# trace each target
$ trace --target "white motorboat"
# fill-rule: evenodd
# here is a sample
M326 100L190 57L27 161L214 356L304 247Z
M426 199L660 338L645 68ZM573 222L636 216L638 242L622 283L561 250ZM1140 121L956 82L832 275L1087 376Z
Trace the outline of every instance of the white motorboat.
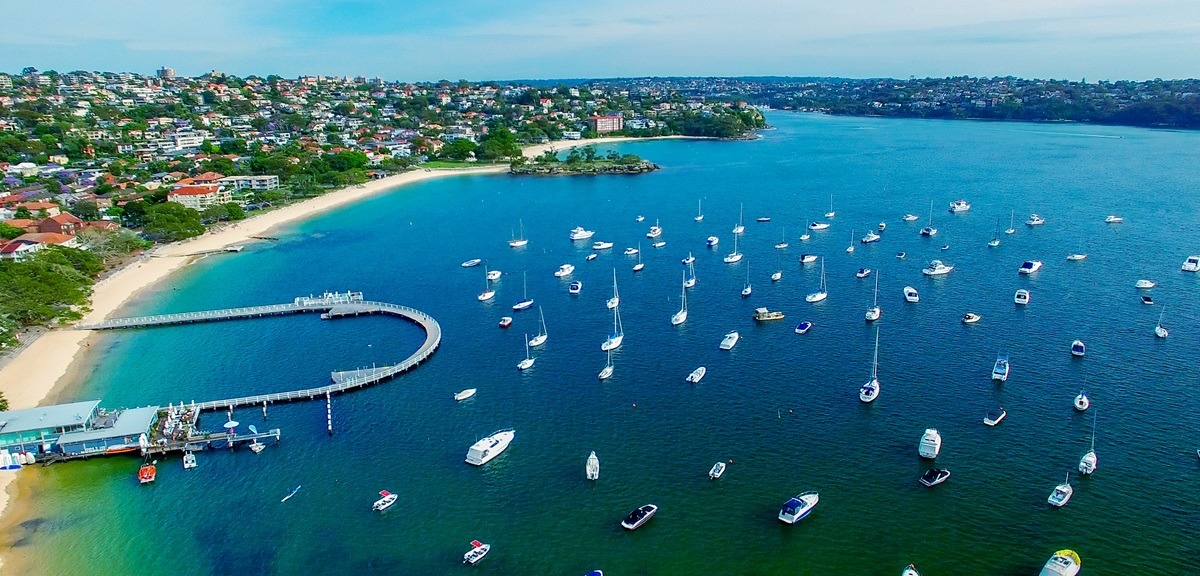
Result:
M933 227L932 223L933 203L932 199L931 202L929 214L929 218L927 226L922 228L919 232L920 236L930 237L935 236L938 232L937 228Z
M1156 326L1154 330L1156 337L1161 338L1165 338L1169 337L1169 332L1167 328L1162 325L1162 320L1165 313L1166 306L1164 305L1160 312L1160 317Z
M661 240L653 243L652 242L652 247L658 249L666 246L666 242Z
M1073 403L1075 410L1082 412L1087 410L1090 406L1090 400L1085 391L1081 390L1081 392L1074 398Z
M1043 265L1042 261L1031 260L1023 262L1018 271L1019 273L1024 274L1031 274L1038 271Z
M879 328L877 327L874 353L872 367L872 375L870 380L860 387L859 396L861 402L870 403L877 399L881 391L881 385L877 378L878 358Z
M577 280L570 283L568 290L569 294L573 295L577 295L581 293L583 283Z
M907 213L902 217L902 221L907 222L911 222L919 220L919 216L911 213Z
M712 248L716 247L719 243L719 237L715 236L710 236L706 239L706 243L707 247Z
M815 491L805 492L787 500L780 510L778 517L779 520L787 524L794 524L808 515L812 512L819 502L819 493Z
M804 233L798 238L802 241L806 241L810 240L811 236L810 234L806 233Z
M692 219L696 222L700 222L704 220L704 216L701 209L701 201L702 200L698 199L698 214Z
M685 278L684 283L684 288L691 288L695 286L696 282L696 277L693 264L688 264L688 272Z
M572 274L575 268L572 264L567 263L562 265L554 272L554 276L560 278L568 276Z
M612 359L611 350L607 351L608 358L605 367L599 372L598 377L599 380L605 380L611 377L614 371L614 367L612 363Z
M1065 258L1069 261L1079 261L1083 260L1087 258L1087 253L1072 253Z
M589 480L594 481L599 478L600 470L600 463L595 451L592 451L586 461L585 468L585 477Z
M1187 272L1195 272L1200 271L1200 255L1193 255L1187 257L1181 267L1181 270Z
M649 231L647 232L646 237L653 239L658 238L662 235L663 231L662 227L660 225L658 220L656 218L656 224L650 227Z
M954 268L954 266L945 264L940 260L933 260L928 267L922 269L922 273L927 276L939 276L949 274Z
M643 525L652 518L658 510L657 506L653 504L648 504L640 507L631 512L621 523L622 527L628 530L635 530Z
M614 267L613 272L613 297L612 297L606 301L606 307L611 310L619 306L620 300L617 284L616 270Z
M476 388L468 388L454 394L453 397L455 401L463 401L468 399L472 397L476 394L477 390Z
M463 563L473 565L483 559L489 552L491 548L490 544L486 544L476 540L471 543L473 547L471 550L464 554L464 559Z
M472 259L462 262L461 265L463 267L473 267L479 265L482 261L482 259L474 258L476 259Z
M644 215L640 215L640 214L635 217L635 221L637 222L641 222L645 220L645 219Z
M1082 456L1078 466L1080 473L1086 475L1090 475L1097 469L1098 463L1098 458L1095 449L1095 433L1097 414L1093 415L1093 427L1090 450Z
M619 347L623 341L623 325L620 318L619 307L613 307L614 326L613 331L606 339L601 346L602 351L610 351Z
M906 252L901 251L896 254L896 258L902 260L906 258Z
M810 321L802 321L795 327L794 332L801 335L806 334L811 330L814 325L814 323Z
M738 238L739 236L735 234L734 237L734 247L733 252L726 255L722 260L726 263L735 263L743 259L743 254L738 251Z
M194 453L189 451L184 453L182 465L185 470L195 469L198 466L197 459Z
M1146 279L1139 279L1135 284L1135 288L1140 289L1151 289L1155 287L1156 283L1150 280Z
M1030 300L1030 292L1025 289L1018 289L1014 294L1014 300L1015 304L1022 305L1027 305Z
M640 249L631 247L627 247L622 254L629 256L636 255L640 253Z
M856 277L861 279L870 276L872 270L868 268L860 268L856 273Z
M1074 340L1071 345L1070 350L1071 355L1077 357L1081 357L1085 356L1086 352L1086 347L1084 343L1080 340Z
M520 234L519 236L515 236L508 241L508 245L513 248L517 248L526 246L528 244L528 240L524 237L523 226L523 221L519 220Z
M949 211L952 213L957 213L969 211L971 207L970 203L963 199L950 202L949 207Z
M518 311L527 309L531 307L534 301L527 296L527 276L525 272L523 272L523 299L512 306L513 311Z
M256 454L259 453L265 449L266 445L260 442L256 439L247 447Z
M515 437L515 429L505 429L496 432L475 442L468 450L465 461L470 465L480 466L490 461L506 450Z
M855 247L853 243L854 235L855 235L854 230L852 230L850 236L850 243L846 250L847 253L852 253L855 251Z
M709 478L713 480L718 479L723 475L727 467L726 462L716 462L710 470L709 474Z
M501 328L507 328L511 326L513 318L509 316L502 316L497 325Z
M920 483L928 487L933 487L946 481L951 476L950 469L930 468L919 479Z
M498 281L501 277L502 273L500 270L496 270L486 270L485 275L486 280L491 281Z
M986 413L982 423L988 426L995 426L1001 422L1007 415L1006 411L1002 407L994 411L990 411Z
M685 379L685 381L693 384L698 383L703 379L706 374L706 367L702 366L692 371Z
M686 266L694 263L695 259L694 255L690 251L687 257L682 260L682 264Z
M910 564L903 571L901 576L920 576L919 572L916 569L914 564Z
M944 245L941 248L942 251L945 251L950 249L950 245L948 244Z
M1105 218L1104 222L1110 224L1117 223L1121 223L1124 221L1123 217L1118 216L1114 215L1110 215Z
M607 250L612 248L615 244L613 242L603 241L597 241L593 243L592 250L597 251Z
M810 264L815 262L818 260L818 256L815 254L802 254L799 259L801 264Z
M738 222L732 230L732 232L735 236L743 234L745 228L743 222L743 216L744 208L743 204L739 204L739 218Z
M1025 221L1028 226L1033 226L1042 225L1045 223L1045 219L1036 214L1031 214L1029 218Z
M597 254L593 252L593 253L588 254L585 258L586 261L590 261L594 260L598 258Z
M875 232L869 230L866 235L859 240L863 244L867 244L877 242L881 239L881 236Z
M672 315L670 321L673 326L677 326L687 321L688 313L686 291L687 274L684 273L683 278L683 286L681 289L681 308L679 311Z
M1057 551L1047 562L1038 576L1075 576L1080 572L1081 566L1081 560L1076 552L1066 549Z
M881 221L878 225L877 229L879 233L880 232L884 232L885 231L887 227L887 223L885 221Z
M595 232L591 230L587 230L582 227L575 227L569 234L570 240L577 241L589 239L593 236Z
M530 355L530 348L528 335L525 333L525 340L526 358L519 362L517 366L518 370L524 371L530 368L534 365L536 358Z
M972 324L976 323L980 321L982 317L979 315L972 312L967 312L962 318L962 322L965 324Z
M782 276L782 271L775 271L777 272L772 273L770 277L771 281L773 282L777 282L781 280Z
M544 318L544 314L542 309L539 305L539 312L541 331L531 339L529 340L528 345L531 347L537 347L545 343L548 339L548 335Z
M905 286L903 289L903 294L906 301L910 303L918 303L920 299L918 291L914 288L910 286Z
M813 221L808 225L808 229L815 231L824 230L829 228L831 224L827 223L818 221Z
M744 287L741 291L741 297L745 298L749 297L752 293L752 286L750 282L750 276L749 274L750 268L747 262L746 269L746 283Z
M1010 211L1010 227L1005 230L1005 234L1009 235L1014 234L1016 230L1014 226L1015 220L1015 211Z
M830 211L825 214L825 218L833 218L837 215L833 208L833 196L831 193L830 200Z
M865 320L868 322L873 322L877 320L881 317L881 309L878 303L878 294L879 276L877 273L876 277L876 281L873 306L866 311L865 316Z
M824 262L822 258L821 267L821 272L819 289L817 292L811 293L805 296L806 302L813 303L819 302L824 300L828 297L825 274Z
M386 490L381 490L378 494L382 497L373 503L372 510L381 512L389 508L394 505L398 498L398 495L390 493Z
M736 345L740 338L740 334L736 331L729 331L723 338L719 346L721 350L731 350Z
M936 459L940 452L942 445L942 439L938 431L933 428L928 428L924 433L919 442L919 448L918 453L923 458L932 459Z
M1049 504L1058 507L1066 506L1073 494L1073 488L1069 482L1069 474L1068 472L1064 483L1057 485L1054 490L1047 500Z
M1004 354L999 354L993 368L991 379L994 381L1005 382L1009 376L1010 372L1010 365L1008 356Z

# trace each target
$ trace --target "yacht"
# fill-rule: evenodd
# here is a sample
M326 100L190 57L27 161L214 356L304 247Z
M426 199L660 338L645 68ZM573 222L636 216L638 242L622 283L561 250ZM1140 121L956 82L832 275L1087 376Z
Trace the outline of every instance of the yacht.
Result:
M1073 488L1069 482L1069 473L1067 473L1066 480L1061 484L1057 486L1047 500L1049 504L1058 507L1066 506L1073 494Z
M541 307L539 305L539 313L541 328L541 330L538 335L529 340L528 346L532 347L537 347L545 343L549 339L544 320L544 314Z
M719 243L719 237L715 236L710 236L706 239L706 243L707 247L712 248L716 247Z
M520 235L514 237L508 241L508 245L513 248L523 247L528 244L528 240L524 237L523 226L523 221L519 220L520 230Z
M681 261L684 266L690 265L694 263L695 259L694 255L690 252L689 252L688 256Z
M1193 255L1187 257L1185 261L1181 266L1181 270L1187 272L1195 272L1200 271L1200 255Z
M870 276L872 270L868 268L860 268L856 273L856 278L864 278Z
M827 223L818 221L813 221L808 225L808 229L815 231L824 230L829 228L831 224Z
M811 330L814 325L811 321L803 321L798 324L794 330L795 333L800 335L807 334Z
M777 272L772 273L770 277L771 281L773 282L777 282L781 280L782 276L782 271L775 271Z
M637 263L633 266L632 270L635 272L638 272L644 269L645 265L642 260L640 253L640 243L637 256L638 254L638 259Z
M933 428L926 429L919 443L919 455L923 458L932 459L936 459L940 452L942 444L942 439L938 431Z
M781 508L777 519L787 524L794 524L808 515L812 512L819 502L819 493L815 491L805 492L787 500Z
M554 276L560 278L568 276L572 274L575 269L574 265L567 263L569 264L563 264L554 272Z
M784 229L781 234L781 241L775 245L775 249L779 250L780 249L785 249L789 247L789 244L786 239L786 229Z
M465 461L470 465L480 466L490 461L506 450L515 437L515 430L505 428L475 442L468 450Z
M1014 234L1016 230L1014 226L1015 220L1015 211L1010 211L1010 224L1009 228L1005 230L1005 234L1009 235Z
M972 324L976 323L980 321L982 317L979 315L971 312L967 312L962 318L962 322L965 324Z
M738 251L738 235L734 235L734 247L733 252L726 255L722 260L726 263L735 263L743 259L743 254Z
M1160 317L1156 326L1154 330L1156 337L1161 338L1167 338L1169 335L1169 330L1162 325L1162 321L1166 306L1164 306L1160 311Z
M952 475L948 469L930 468L919 479L920 483L928 487L932 487L944 482Z
M876 282L873 306L866 311L865 316L865 320L868 322L872 322L878 320L881 315L881 309L878 303L878 292L879 276L877 273L876 278Z
M614 244L613 242L603 241L595 241L592 246L592 250L597 251L607 250L612 248Z
M1082 412L1087 410L1090 406L1090 400L1085 391L1082 390L1074 399L1073 404L1075 410Z
M693 384L698 383L703 379L706 374L706 367L702 366L692 371L685 379L685 381Z
M640 249L631 247L629 247L624 250L623 255L629 256L636 255L640 253Z
M595 252L588 254L585 258L586 261L590 261L595 260L598 256Z
M922 273L928 276L939 276L947 274L953 270L954 266L945 264L939 260L933 260L928 267L922 269Z
M469 388L461 391L454 394L453 397L455 401L463 401L472 397L477 393L477 389L473 388Z
M517 366L519 371L523 371L531 368L534 364L536 359L530 355L530 348L528 335L525 333L525 340L526 358L519 362Z
M991 377L993 381L1006 382L1007 379L1010 373L1010 363L1007 355L1003 354L999 354L995 363L994 366Z
M1083 260L1087 258L1087 253L1072 253L1065 258L1069 261L1079 261Z
M1150 280L1146 279L1139 279L1135 284L1135 288L1140 289L1151 289L1155 287L1156 283Z
M652 518L658 510L657 506L653 504L646 504L632 511L621 523L622 527L628 530L635 530L640 527Z
M830 200L830 211L825 214L825 218L833 218L837 215L833 208L833 196L831 193Z
M868 403L872 402L877 399L881 391L881 385L877 378L879 330L877 326L876 333L875 348L873 357L872 372L871 379L866 383L860 387L859 396L861 402Z
M610 351L619 347L623 341L623 326L620 318L619 307L613 307L614 326L613 331L602 344L601 349L604 351Z
M1097 416L1094 413L1093 423L1093 427L1090 450L1082 457L1079 463L1078 468L1081 474L1088 475L1092 474L1096 470L1098 463L1098 458L1095 449L1095 429Z
M920 230L919 233L921 236L930 237L935 236L938 232L937 228L933 227L932 222L933 205L933 201L931 200L930 210L929 215L928 225Z
M740 338L740 334L736 331L729 331L723 338L719 346L721 350L731 350L737 343Z
M760 322L780 320L784 319L785 315L780 311L771 311L766 308L757 308L753 317L754 320Z
M473 565L480 561L489 553L491 546L474 539L471 543L473 547L471 550L464 554L464 558L463 563Z
M570 240L575 241L590 239L594 235L594 231L584 229L583 227L575 227L569 234Z
M802 241L806 241L810 240L811 236L810 234L806 233L804 233L798 238Z
M569 294L573 295L577 295L581 293L582 287L582 282L577 280L570 283L568 290Z
M732 232L735 236L740 235L744 232L743 215L744 208L743 204L739 204L739 221L732 230Z
M1031 214L1025 223L1029 226L1034 226L1041 225L1045 223L1045 219L1041 217L1036 214Z
M1007 415L1006 411L1002 407L997 410L987 412L983 420L983 423L988 426L995 426L1001 422Z
M197 459L194 453L189 451L184 453L183 460L183 468L187 470L196 468L198 466Z
M903 288L903 292L905 300L910 303L918 303L920 299L918 291L914 288L910 286L906 286Z
M525 273L523 271L523 299L512 306L513 311L518 311L527 309L531 307L534 301L528 298L527 291L527 278Z
M1084 343L1080 340L1074 340L1071 345L1070 352L1072 356L1081 357L1085 356L1086 352L1086 347Z
M381 512L389 508L394 505L398 498L398 495L390 493L386 490L381 490L378 494L382 497L372 505L372 510Z
M1104 222L1109 224L1118 223L1122 223L1124 218L1114 215L1110 215L1105 218Z
M612 297L606 301L606 307L611 310L619 306L620 300L617 284L616 270L614 267L613 272L613 297Z
M816 262L818 258L818 256L814 254L802 254L799 259L801 264L810 264Z
M846 250L847 253L852 253L855 251L855 247L853 243L854 231L855 230L852 230L850 236L849 244Z
M594 481L598 479L600 471L600 463L595 451L592 451L586 461L585 468L585 477L589 480Z
M879 241L882 237L877 233L872 231L868 231L866 235L859 240L863 244L867 244Z
M1081 560L1077 553L1068 549L1057 551L1047 562L1038 576L1075 576L1080 572L1081 564Z
M1030 292L1025 289L1020 289L1015 292L1014 296L1014 300L1015 304L1022 305L1027 305L1030 300Z
M822 258L821 267L821 273L819 290L817 292L811 293L805 296L806 302L813 303L819 302L825 300L827 297L827 289L825 276L824 263Z
M950 202L949 207L949 211L952 213L956 213L969 211L971 207L970 203L963 199Z
M672 315L670 321L673 326L677 326L683 323L687 320L688 314L686 292L686 288L681 288L681 308L679 311ZM683 284L686 285L687 277L686 273L683 274Z
M919 220L919 216L911 213L907 213L902 217L902 221L906 222L910 222Z
M499 320L498 324L500 328L507 328L512 325L513 317L505 316Z
M700 222L704 220L704 216L701 209L701 201L702 200L698 199L698 214L692 219L696 222Z
M659 222L656 218L656 224L650 227L649 231L647 232L646 237L652 239L660 237L662 234L663 230L659 223Z
M710 470L709 474L709 478L714 480L720 478L726 470L727 466L725 462L716 462Z
M496 294L495 290L492 289L491 284L491 273L485 269L485 290L478 295L476 299L482 302L488 301L494 298Z
M1042 267L1043 263L1041 261L1032 260L1028 261L1025 261L1019 268L1018 272L1022 274L1031 274L1038 271Z
M999 232L999 222L997 218L995 230L993 237L987 244L988 247L996 247L1000 245Z
M461 265L463 267L473 267L479 265L482 261L482 259L474 258L476 259L472 259L462 262Z
M696 282L696 277L694 269L694 265L690 264L688 266L688 271L684 281L684 288L691 288L695 286Z
M608 355L606 364L604 368L599 372L598 377L599 380L605 380L609 378L613 375L614 368L612 363L612 359L611 350L607 352L607 356Z
M751 286L749 273L750 269L748 263L746 266L746 283L744 287L741 291L741 297L745 298L749 297L752 293L752 286Z

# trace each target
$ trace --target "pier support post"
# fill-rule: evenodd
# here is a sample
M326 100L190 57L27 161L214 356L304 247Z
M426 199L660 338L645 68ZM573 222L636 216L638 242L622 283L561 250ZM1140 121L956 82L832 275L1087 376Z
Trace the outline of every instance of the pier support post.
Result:
M333 434L332 422L331 403L331 395L327 390L326 394L327 408L327 430L329 435L332 436Z

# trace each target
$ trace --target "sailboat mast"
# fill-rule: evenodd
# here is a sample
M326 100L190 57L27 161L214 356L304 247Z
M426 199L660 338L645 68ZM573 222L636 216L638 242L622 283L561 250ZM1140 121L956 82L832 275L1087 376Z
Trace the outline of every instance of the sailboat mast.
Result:
M877 380L878 353L879 337L879 328L877 324L875 344L875 348L874 352L872 374L872 380Z
M876 281L874 299L874 306L878 308L878 296L879 278L879 274L877 271L876 276ZM878 335L878 329L877 331L877 337Z

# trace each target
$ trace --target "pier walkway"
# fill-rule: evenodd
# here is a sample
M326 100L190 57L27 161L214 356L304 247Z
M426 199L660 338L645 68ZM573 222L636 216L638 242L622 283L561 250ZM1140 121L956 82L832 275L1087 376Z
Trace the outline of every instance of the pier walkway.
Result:
M441 328L436 320L422 311L395 304L363 300L362 294L358 292L344 293L326 293L320 296L298 297L292 303L272 305L112 319L90 324L81 324L76 328L86 330L103 330L126 329L257 318L302 313L320 313L322 320L372 314L384 314L403 318L420 326L426 334L425 340L413 354L398 364L356 370L331 372L332 384L304 389L201 402L194 404L201 410L224 410L245 406L259 406L273 403L315 399L372 385L412 369L430 357L441 343Z

